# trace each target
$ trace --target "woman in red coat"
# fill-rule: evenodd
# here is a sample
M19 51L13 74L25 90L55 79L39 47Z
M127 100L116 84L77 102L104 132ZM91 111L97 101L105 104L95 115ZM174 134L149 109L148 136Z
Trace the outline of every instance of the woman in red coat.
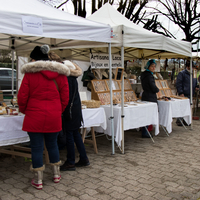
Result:
M18 94L18 100L19 110L26 115L25 116L22 130L27 131L30 138L32 159L32 163L31 170L35 172L35 179L32 180L32 185L38 189L42 189L42 183L44 167L43 162L43 157L44 141L48 151L50 163L53 167L54 179L56 183L60 181L60 163L59 152L57 144L57 138L58 134L62 129L62 123L61 116L67 105L69 100L69 92L68 81L66 76L70 76L70 70L66 65L56 62L49 61L48 54L49 48L47 44L40 47L36 46L30 55L33 62L26 64L21 68L21 72L25 74L20 88Z

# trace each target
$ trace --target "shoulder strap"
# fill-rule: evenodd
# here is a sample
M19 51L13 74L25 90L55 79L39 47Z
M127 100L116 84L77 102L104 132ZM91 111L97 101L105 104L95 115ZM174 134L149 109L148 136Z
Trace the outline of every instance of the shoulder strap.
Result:
M53 79L54 82L59 93L59 88L57 83L55 79Z

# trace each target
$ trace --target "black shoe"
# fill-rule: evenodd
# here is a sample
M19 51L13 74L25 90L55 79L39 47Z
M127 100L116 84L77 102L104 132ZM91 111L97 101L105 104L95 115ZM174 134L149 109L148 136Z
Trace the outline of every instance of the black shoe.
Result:
M90 164L89 160L82 160L84 161L80 160L76 163L75 164L76 167L80 167L89 166Z
M70 165L70 164L66 162L61 166L60 167L60 171L75 171L76 170L75 165Z

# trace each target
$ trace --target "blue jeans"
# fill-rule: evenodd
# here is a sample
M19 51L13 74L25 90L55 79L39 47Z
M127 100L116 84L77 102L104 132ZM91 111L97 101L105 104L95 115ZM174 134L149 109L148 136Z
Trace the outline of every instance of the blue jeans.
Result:
M84 147L83 141L79 132L77 128L76 130L66 130L66 139L67 155L67 163L71 164L69 165L74 165L75 163L75 148L74 143L75 143L77 148L80 155L80 160L84 161L88 159L87 155L86 154L85 145Z
M28 132L28 134L30 138L31 147L32 161L33 168L39 168L43 166L43 158L44 142L45 140L45 143L49 156L50 163L56 163L60 161L59 154L59 152L57 144L57 140L58 132L54 133L40 133Z

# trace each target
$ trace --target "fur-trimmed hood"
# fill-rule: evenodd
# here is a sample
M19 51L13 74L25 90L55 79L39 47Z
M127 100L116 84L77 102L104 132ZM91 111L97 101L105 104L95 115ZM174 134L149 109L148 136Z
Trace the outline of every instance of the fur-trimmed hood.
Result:
M70 70L70 76L78 77L82 75L82 70L76 63L69 61L64 61L64 65L65 63L66 67L67 65Z
M75 65L76 69L70 69L70 76L78 77L82 75L82 70L77 64L73 63Z
M68 76L70 75L70 70L67 65L60 63L59 63L55 61L38 61L34 62L31 62L26 64L22 66L21 71L22 74L27 73L34 73L42 71L48 71L57 72L58 74L62 74Z

